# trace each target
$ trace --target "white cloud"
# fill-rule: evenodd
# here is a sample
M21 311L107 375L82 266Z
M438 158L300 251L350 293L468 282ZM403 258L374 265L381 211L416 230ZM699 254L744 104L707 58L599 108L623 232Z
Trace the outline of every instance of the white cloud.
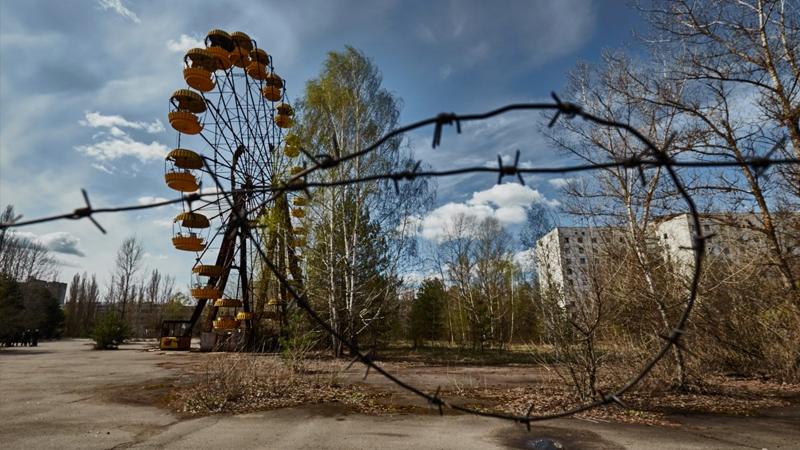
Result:
M141 21L137 15L133 12L123 5L122 0L98 0L98 4L105 10L112 10L118 14L136 23L141 23Z
M169 50L173 52L180 53L184 53L190 49L195 48L203 48L206 46L202 40L195 37L184 34L181 34L178 40L170 39L167 41L166 45Z
M80 240L70 233L61 231L44 234L40 236L29 232L14 232L13 234L18 237L29 240L42 246L53 252L84 257L85 253L79 248Z
M119 115L106 115L96 112L87 112L79 124L85 127L96 128L105 128L109 131L95 134L92 138L100 141L89 145L76 146L75 149L100 162L116 160L129 155L136 158L143 162L165 158L168 151L167 146L156 141L146 143L135 140L121 128L127 128L145 131L149 133L156 133L164 131L164 126L158 118L152 123L131 121ZM103 164L93 164L94 168L110 174L116 169Z
M165 131L165 127L161 121L157 119L150 123L139 121L131 121L119 115L104 115L98 112L86 112L83 120L79 121L80 125L93 128L110 128L109 133L115 136L120 136L126 133L120 127L147 131L149 133L157 133Z
M555 188L563 188L567 186L567 185L576 180L573 178L554 178L548 180L548 183Z
M474 192L471 198L465 202L461 203L450 202L435 209L423 218L411 217L406 219L407 224L417 224L417 233L426 239L441 241L447 239L449 232L455 218L460 216L480 222L490 217L496 219L504 226L523 223L526 218L526 209L533 203L540 203L550 207L558 205L557 201L549 200L536 190L529 187L517 184L504 184L491 186L488 190Z
M526 207L533 203L544 203L552 206L553 203L545 199L543 195L537 191L527 186L512 183L506 184L498 184L491 187L490 189L473 193L472 198L466 203L473 204L491 204L500 207Z
M103 164L97 163L92 163L91 166L96 169L107 174L113 174L115 171L115 167L111 166L110 167Z
M137 202L141 205L148 205L152 204L159 203L169 200L163 197L149 196L142 196L137 199Z
M169 149L164 145L154 140L149 144L137 141L126 135L119 137L110 137L94 144L82 146L76 146L75 149L99 161L112 161L123 157L130 156L137 158L142 162L153 160L164 159Z

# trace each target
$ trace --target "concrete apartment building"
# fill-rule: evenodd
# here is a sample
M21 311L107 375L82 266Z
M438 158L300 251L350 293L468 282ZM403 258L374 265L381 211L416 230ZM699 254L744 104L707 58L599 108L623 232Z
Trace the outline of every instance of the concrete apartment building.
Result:
M625 233L623 229L610 227L556 227L537 241L536 247L538 280L542 289L553 287L563 291L581 292L586 290L589 285L589 278L596 269L596 265L607 261L609 254L608 250L625 244Z
M580 294L590 286L589 278L598 268L600 264L614 264L613 251L626 243L626 232L622 228L606 227L556 227L536 242L537 270L540 288L545 289L554 287L565 293ZM758 217L753 214L726 213L702 215L700 222L704 235L714 235L707 243L706 261L710 264L734 260L745 261L762 261L770 249L763 234L753 230L758 224ZM648 231L647 241L650 248L660 248L664 257L672 261L690 273L694 263L693 237L697 234L691 217L687 212L655 218ZM800 214L792 214L781 221L779 237L783 246L791 256L796 267L800 268Z
M55 298L59 301L59 303L63 309L68 284L55 281L50 281L50 282L33 278L29 278L26 282L19 283L21 288L26 295L32 295L31 293L36 289L45 289Z

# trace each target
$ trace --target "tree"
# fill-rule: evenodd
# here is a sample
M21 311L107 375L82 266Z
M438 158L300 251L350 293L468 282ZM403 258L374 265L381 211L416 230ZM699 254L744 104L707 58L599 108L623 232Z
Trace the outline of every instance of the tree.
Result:
M80 300L81 288L81 277L79 273L76 273L70 283L67 299L64 310L65 316L65 324L64 335L70 337L78 336L79 319L78 310Z
M23 321L25 328L38 331L43 338L52 339L60 337L63 331L63 327L65 315L61 307L59 300L47 289L43 287L34 285L23 289L24 295L25 311L23 315Z
M25 311L23 293L18 283L10 276L6 274L0 273L0 319L0 342L7 342L14 339L18 334L25 330L24 315Z
M627 235L626 241L634 257L635 270L643 275L639 293L644 304L654 305L658 320L653 322L654 334L668 331L674 316L671 305L682 303L678 293L666 294L657 283L657 274L663 262L649 251L648 231L656 216L670 212L677 196L663 177L662 168L656 168L645 173L626 167L610 167L599 170L593 178L571 183L565 189L567 196L565 211L589 225L608 225L623 228ZM681 126L680 110L674 106L642 101L641 97L648 82L654 78L646 65L633 63L623 55L606 53L599 68L581 64L571 72L567 93L587 111L598 116L628 124L644 132L659 148L673 156L682 152L675 143L680 142L683 149L690 147L696 138L692 130ZM558 132L550 135L554 143L564 151L590 164L621 160L641 155L646 149L630 134L613 128L585 122L562 122ZM682 350L673 346L676 384L685 385L686 371ZM606 299L578 297L572 303L608 303ZM664 88L679 89L667 83ZM604 247L610 243L599 242Z
M0 273L8 274L16 280L22 282L31 278L40 279L55 279L58 274L58 263L47 248L27 238L3 228L0 232ZM13 206L9 205L0 214L0 222L9 223L17 219Z
M440 279L427 279L423 281L413 301L409 315L409 334L412 340L414 348L421 346L424 340L435 340L440 338L444 327L445 288Z
M785 174L785 183L777 186L775 177L743 162L747 159L765 155L783 139L787 138L790 146L782 151L800 158L800 17L797 2L781 0L752 0L748 1L716 0L703 2L673 0L642 8L655 31L657 42L652 47L665 76L642 84L641 100L679 110L687 127L693 127L701 141L691 149L697 158L725 159L740 163L737 172L725 172L715 179L704 180L694 187L717 196L728 205L757 213L758 221L749 227L763 235L770 248L768 265L775 267L787 288L794 290L795 304L800 304L800 287L797 274L792 268L791 253L781 240L774 199L770 199L770 193L780 197L793 190L795 209L800 191L800 170L794 169Z
M115 312L109 312L99 318L92 331L92 339L95 340L95 349L102 350L115 349L127 339L129 338L131 334L127 322L123 319Z
M128 303L132 302L135 298L136 292L135 277L141 267L144 251L142 244L135 236L130 236L124 240L117 252L115 263L115 268L112 277L112 288L110 292L110 301L118 303L120 311L120 319L124 320Z
M384 181L367 182L330 188L313 195L308 216L311 254L308 259L308 291L311 301L326 313L333 327L354 342L383 316L386 301L392 298L398 283L397 268L413 250L414 240L398 228L405 218L419 213L429 200L426 182L421 179L399 184L396 191L393 183ZM298 105L298 132L304 145L311 153L326 157L338 158L354 154L397 126L401 102L381 86L381 73L370 59L354 48L348 46L343 52L330 52L318 77L307 82L303 100ZM356 156L331 168L316 172L311 176L320 181L346 180L413 166L413 162L401 138L397 137L386 141L373 152ZM331 345L336 356L342 353L342 345L333 338Z

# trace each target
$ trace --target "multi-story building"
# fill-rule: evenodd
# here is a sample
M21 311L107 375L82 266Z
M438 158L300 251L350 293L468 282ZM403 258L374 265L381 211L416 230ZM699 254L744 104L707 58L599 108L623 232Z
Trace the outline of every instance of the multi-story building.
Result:
M588 288L592 274L596 272L597 265L603 261L607 261L609 254L608 249L624 245L625 239L625 233L621 228L605 227L556 227L537 241L536 249L537 261L537 271L540 287L544 289L554 287L560 290L566 290L576 292L582 292Z
M34 278L30 278L25 282L20 283L20 286L24 292L30 295L37 289L43 289L49 292L59 303L63 308L67 289L67 285L68 284L54 281L47 281L39 280Z
M614 250L626 245L626 233L622 228L606 227L557 227L536 242L537 271L541 288L556 288L565 293L582 293L588 290L590 277L597 273L601 263L606 267L614 262ZM767 260L770 248L764 234L756 230L760 226L758 215L745 213L727 213L723 214L704 214L699 218L703 234L711 237L706 244L706 256L708 264ZM694 266L695 255L694 238L697 233L690 214L681 213L655 218L648 229L646 239L649 248L658 252L688 274ZM790 259L795 271L800 270L800 214L792 214L779 219L779 240Z
M758 215L748 213L725 213L721 214L705 214L699 217L703 235L710 236L706 243L706 258L712 264L718 261L728 262L767 261L770 257L770 244L765 235L757 230L761 226ZM697 234L692 218L689 214L684 213L657 218L653 223L652 232L653 240L659 243L666 256L678 265L688 271L693 268L695 255L694 238ZM784 251L789 256L790 264L796 264L800 257L800 240L798 222L800 215L794 214L777 219L778 240Z

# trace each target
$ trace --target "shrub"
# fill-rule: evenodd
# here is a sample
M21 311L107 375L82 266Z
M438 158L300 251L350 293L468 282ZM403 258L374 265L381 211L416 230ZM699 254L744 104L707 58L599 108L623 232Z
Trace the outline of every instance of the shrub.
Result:
M100 318L95 325L92 333L92 337L95 341L95 349L101 350L104 349L115 349L127 339L130 337L131 333L127 323L115 313L108 313Z

